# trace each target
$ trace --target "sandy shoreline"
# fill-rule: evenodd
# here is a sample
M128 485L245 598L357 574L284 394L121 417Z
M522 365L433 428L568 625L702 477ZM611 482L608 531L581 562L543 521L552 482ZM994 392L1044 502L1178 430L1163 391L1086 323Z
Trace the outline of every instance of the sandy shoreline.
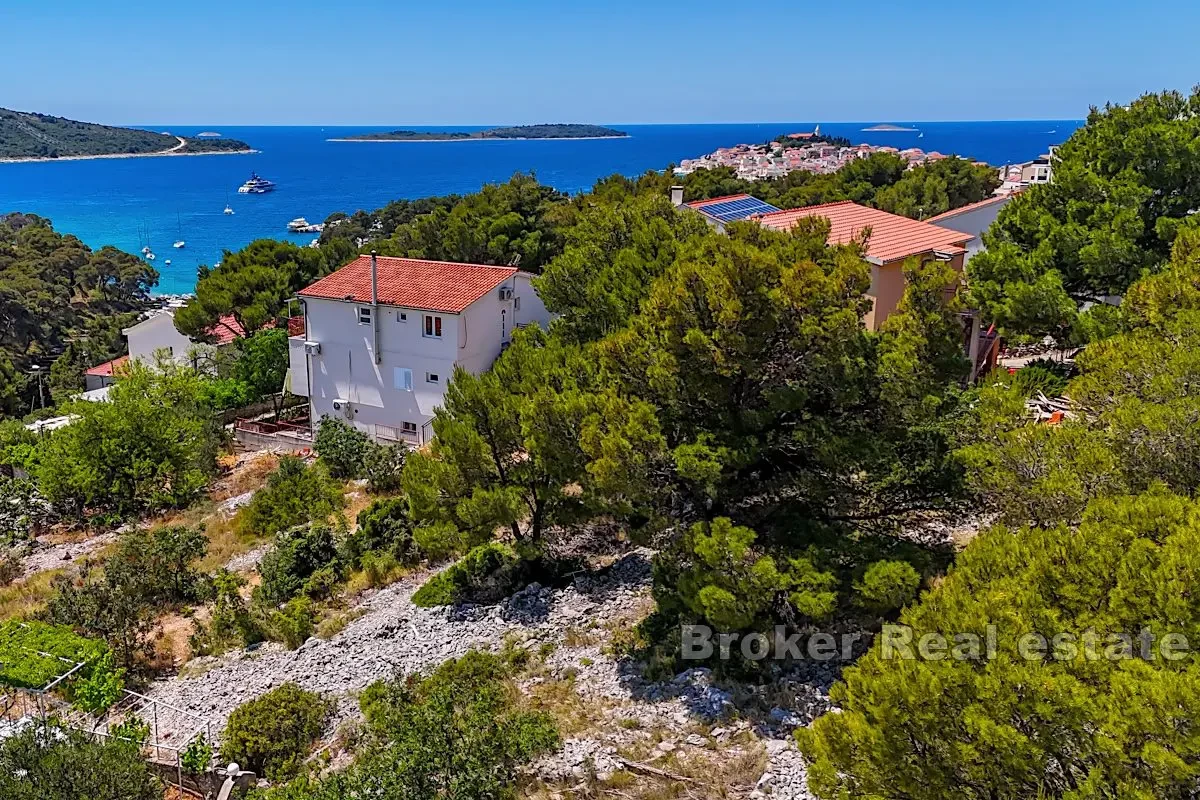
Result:
M48 163L100 159L114 159L160 157L181 157L227 155L240 155L253 154L261 152L255 149L245 150L199 152L191 153L187 152L167 151L148 153L135 153L84 155L63 156L54 158L42 157L0 158L0 164L9 163Z
M566 141L599 140L633 138L629 135L619 136L565 137L473 137L441 139L416 139L412 138L394 139L331 138L325 140L329 142L370 143L419 143L442 142L470 142L493 141Z

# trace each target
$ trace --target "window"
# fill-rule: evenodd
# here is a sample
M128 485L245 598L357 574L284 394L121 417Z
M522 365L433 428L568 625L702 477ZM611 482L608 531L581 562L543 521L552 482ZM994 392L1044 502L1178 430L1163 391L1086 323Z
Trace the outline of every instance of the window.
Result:
M372 309L369 307L358 307L358 323L361 325L367 325L371 324L372 318Z
M432 338L442 338L442 318L439 316L426 315L424 318L424 336Z
M426 381L429 383L439 383L440 378L438 373L432 373L426 372Z
M394 386L397 390L408 391L413 391L413 375L411 369L403 368L394 368Z
M513 302L513 307L514 311L519 311L521 307L521 296L515 296Z
M407 322L407 313L397 311L397 322Z
M417 431L417 426L414 422L404 421L402 424L402 429L403 433L408 434L415 434Z

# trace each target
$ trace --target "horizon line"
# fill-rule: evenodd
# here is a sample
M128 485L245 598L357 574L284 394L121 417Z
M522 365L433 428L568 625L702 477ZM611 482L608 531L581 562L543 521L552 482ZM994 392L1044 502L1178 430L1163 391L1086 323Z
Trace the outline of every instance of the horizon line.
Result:
M532 123L439 123L393 122L355 123L347 122L303 123L207 122L93 123L118 127L165 127L171 125L190 127L308 127L315 128L338 127L385 127L408 126L416 128L428 128L433 127L456 128L525 127L535 125L564 125L568 124L610 126L621 125L650 127L695 126L766 125L822 125L826 124L845 125L983 123L1034 122L1086 122L1086 118L1029 117L1025 118L981 119L936 119L836 120L792 121L784 120L713 122L609 122L587 123L572 122Z

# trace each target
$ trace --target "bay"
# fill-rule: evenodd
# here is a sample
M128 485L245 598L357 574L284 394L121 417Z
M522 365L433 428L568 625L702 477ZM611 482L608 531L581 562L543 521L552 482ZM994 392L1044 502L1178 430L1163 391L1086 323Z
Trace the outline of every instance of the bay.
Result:
M333 212L377 208L395 199L477 191L486 182L504 181L516 171L533 172L543 182L570 193L586 190L599 178L615 173L634 175L735 144L761 142L784 133L812 130L812 122L694 125L611 125L631 134L623 139L395 142L330 142L334 139L389 127L271 127L138 125L187 136L211 129L247 142L260 152L244 155L133 158L0 164L0 213L19 211L50 218L58 231L74 234L93 248L109 244L134 253L147 244L156 252L160 294L187 293L194 288L197 266L220 261L223 250L235 250L257 238L272 237L306 244L314 234L288 235L285 224L299 215L317 223ZM865 131L879 122L821 123L821 132L867 143L961 155L997 165L1029 160L1066 139L1083 120L932 122L884 120L906 131ZM239 195L235 191L253 171L278 183L277 191L264 195ZM171 247L178 238L187 242L184 250ZM222 214L227 203L236 214ZM431 125L415 130L445 130Z

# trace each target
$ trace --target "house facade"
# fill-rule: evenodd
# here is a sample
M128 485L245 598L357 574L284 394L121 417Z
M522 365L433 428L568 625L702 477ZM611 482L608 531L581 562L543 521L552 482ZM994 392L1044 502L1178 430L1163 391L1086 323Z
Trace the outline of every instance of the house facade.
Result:
M289 336L289 391L309 398L310 418L316 423L324 416L342 419L377 440L423 444L432 438L431 422L456 365L476 374L488 369L511 340L513 330L529 324L548 325L550 316L531 284L531 275L515 268L375 256L362 256L299 292L304 318L304 334Z
M939 227L970 234L972 238L967 242L965 261L969 262L976 254L985 250L981 236L996 220L1000 212L1016 194L1014 193L997 194L987 199L952 210L928 219L928 223Z

